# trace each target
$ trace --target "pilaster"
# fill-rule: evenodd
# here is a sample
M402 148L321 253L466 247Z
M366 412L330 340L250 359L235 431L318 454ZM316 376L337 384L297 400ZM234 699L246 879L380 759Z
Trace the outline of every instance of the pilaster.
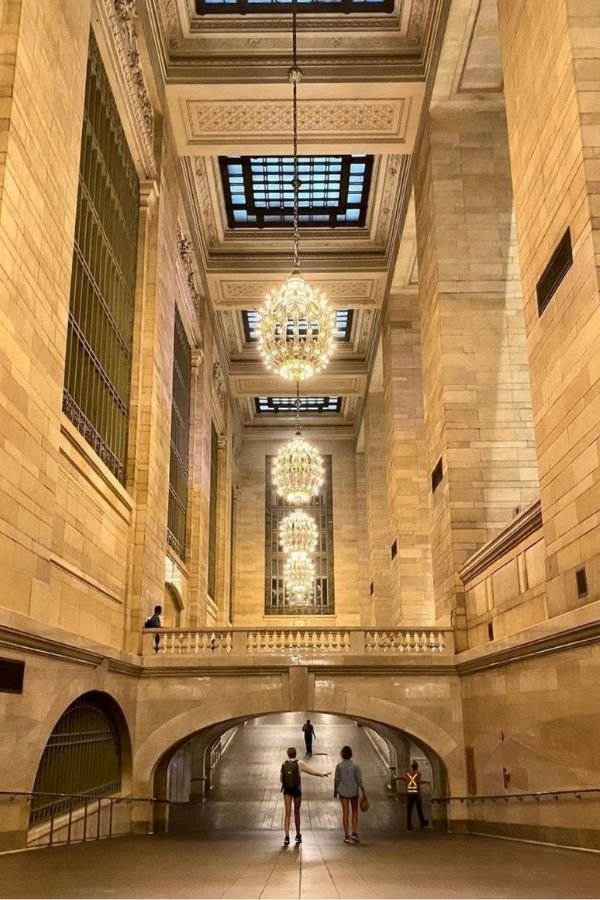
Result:
M464 607L464 593L457 571L464 561L512 518L517 510L535 499L538 490L522 309L522 302L513 213L505 118L503 110L439 104L430 112L415 163L415 187L424 380L426 450L431 510L433 574L437 618Z

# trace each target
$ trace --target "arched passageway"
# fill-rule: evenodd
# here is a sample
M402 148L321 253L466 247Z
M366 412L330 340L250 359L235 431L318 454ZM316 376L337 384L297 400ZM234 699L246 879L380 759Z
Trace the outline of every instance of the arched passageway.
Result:
M167 796L175 802L169 807L168 830L179 833L210 833L215 830L242 831L281 830L283 808L279 780L280 767L289 746L296 746L299 757L318 772L331 771L331 777L321 778L304 775L302 779L302 830L331 830L340 828L339 804L333 801L333 775L341 747L348 744L352 747L355 760L361 767L371 809L361 819L361 830L366 832L381 831L395 833L406 828L406 807L404 782L399 779L412 760L418 760L423 779L423 799L426 817L439 828L445 829L445 806L432 807L431 797L446 791L446 774L444 764L431 749L420 745L406 733L371 721L317 712L288 712L223 723L203 731L168 751L155 770L155 796ZM311 758L305 752L301 724L310 717L316 733ZM167 823L154 822L158 830Z

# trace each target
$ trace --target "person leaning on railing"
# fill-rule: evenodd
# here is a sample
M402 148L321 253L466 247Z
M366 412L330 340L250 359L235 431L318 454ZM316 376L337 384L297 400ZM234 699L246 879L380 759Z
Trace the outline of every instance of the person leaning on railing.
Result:
M156 605L154 608L154 612L152 616L147 619L144 624L144 628L160 628L161 624L162 606ZM159 649L160 637L157 633L154 636L154 651L157 653Z

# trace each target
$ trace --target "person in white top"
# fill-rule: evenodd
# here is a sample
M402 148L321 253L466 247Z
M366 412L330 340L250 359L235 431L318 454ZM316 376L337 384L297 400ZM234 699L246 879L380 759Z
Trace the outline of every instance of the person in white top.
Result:
M285 847L290 844L289 831L292 802L293 800L296 831L295 843L300 844L302 840L300 828L300 810L302 798L301 783L301 773L307 774L318 777L328 777L331 772L321 772L314 770L301 760L296 759L297 753L296 748L290 747L287 751L287 758L281 766L280 779L284 802L284 829L285 833L284 842Z

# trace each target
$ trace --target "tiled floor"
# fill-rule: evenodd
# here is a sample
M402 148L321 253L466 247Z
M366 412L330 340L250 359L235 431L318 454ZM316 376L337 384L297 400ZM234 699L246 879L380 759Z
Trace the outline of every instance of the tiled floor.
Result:
M327 719L315 723L317 738L313 766L332 769L342 743L352 744L373 804L361 821L362 844L343 845L337 804L331 799L332 779L303 778L303 846L283 848L278 774L285 747L294 742L300 748L297 718L282 717L278 720L246 725L224 759L208 802L178 811L169 836L129 837L72 846L0 856L0 897L91 898L281 898L493 898L562 898L600 897L600 856L473 836L448 835L439 831L405 832L401 806L385 790L384 769L363 732L351 724Z

